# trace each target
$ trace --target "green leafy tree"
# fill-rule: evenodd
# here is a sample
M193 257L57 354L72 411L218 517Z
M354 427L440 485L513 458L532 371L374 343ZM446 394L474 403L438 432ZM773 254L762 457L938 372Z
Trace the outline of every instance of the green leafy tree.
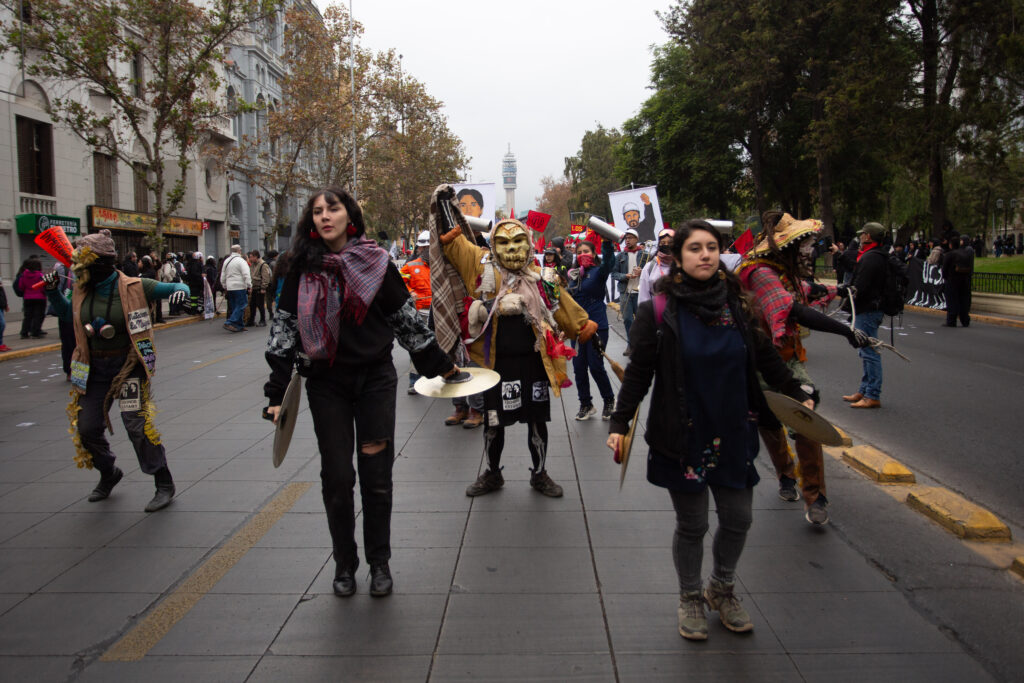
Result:
M607 218L611 218L611 210L607 194L622 188L622 184L615 173L616 148L621 139L621 135L617 129L607 129L598 123L596 130L586 131L582 139L580 149L574 156L565 158L564 174L569 180L571 188L571 208L575 211L584 211ZM645 178L636 182L647 183L649 179Z

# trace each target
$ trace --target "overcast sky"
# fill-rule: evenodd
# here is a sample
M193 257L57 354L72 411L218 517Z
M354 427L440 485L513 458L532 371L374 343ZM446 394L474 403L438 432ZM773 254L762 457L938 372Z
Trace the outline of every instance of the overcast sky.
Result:
M353 15L365 28L361 43L372 50L396 49L403 57L403 71L425 84L430 95L444 102L450 130L461 138L472 161L468 177L474 182L497 182L499 205L505 202L501 186L501 161L509 144L518 161L518 177L515 204L517 211L534 208L541 191L540 179L546 175L561 177L565 158L578 151L583 133L599 124L618 128L649 97L651 47L668 40L654 11L668 9L673 0L452 0L436 3L413 0L352 0ZM328 0L315 0L321 9L333 3ZM348 0L337 3L347 8Z

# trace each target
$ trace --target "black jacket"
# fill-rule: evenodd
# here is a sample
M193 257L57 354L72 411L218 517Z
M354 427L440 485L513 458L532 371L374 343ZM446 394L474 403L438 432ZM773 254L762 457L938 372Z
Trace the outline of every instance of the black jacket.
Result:
M609 432L623 434L628 432L630 422L653 380L654 384L646 426L645 439L650 447L663 456L678 460L685 457L687 432L692 424L687 409L686 384L678 344L676 299L669 294L661 323L657 326L652 300L639 304L629 337L632 352L611 418ZM777 425L767 406L757 378L758 370L769 385L801 402L809 399L775 349L771 341L742 311L738 302L730 296L729 305L748 352L746 391L750 408L769 420L760 421Z
M853 273L853 279L851 283L856 289L855 301L857 313L880 310L880 299L887 280L888 266L888 255L881 246L877 246L862 255L856 263Z

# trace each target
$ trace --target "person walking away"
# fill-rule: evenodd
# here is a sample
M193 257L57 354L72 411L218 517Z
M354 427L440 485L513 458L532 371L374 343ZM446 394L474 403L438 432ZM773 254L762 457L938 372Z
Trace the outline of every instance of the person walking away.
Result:
M245 327L251 327L256 325L256 311L260 314L259 326L266 326L266 294L272 279L272 270L262 259L259 250L252 250L249 254L249 259L252 288L252 292L249 302L248 319Z
M361 209L351 195L338 187L319 190L309 199L298 224L287 275L269 334L265 356L271 372L263 391L270 402L266 412L276 420L284 394L297 361L299 374L307 378L306 391L321 459L322 492L335 559L334 593L341 598L353 595L357 589L355 573L359 563L355 533L354 486L358 469L365 558L370 567L370 595L379 598L392 593L390 526L393 493L392 470L395 457L394 442L397 376L392 357L394 339L408 351L416 368L425 375L451 377L460 374L423 321L387 252L365 237L366 230Z
M578 421L587 420L596 413L590 391L590 374L594 378L603 401L602 420L609 420L615 405L615 397L604 363L604 358L597 346L598 339L602 349L607 344L609 329L606 306L604 300L606 282L616 264L614 246L610 240L602 240L602 259L596 260L592 242L582 241L577 250L577 266L569 271L569 294L586 312L590 320L597 324L596 338L574 346L577 352L573 360L573 367L580 407L575 417Z
M31 257L24 262L24 268L17 282L17 289L22 292L23 302L23 318L20 335L22 339L33 338L40 338L47 334L41 327L45 317L46 309L46 295L42 290L33 287L43 279L42 266L40 260L35 257Z
M59 318L72 321L77 342L72 361L72 400L67 410L78 467L99 470L101 479L89 496L89 503L106 499L123 476L104 434L104 428L112 430L108 414L114 400L118 401L125 430L134 448L142 472L153 476L156 490L144 511L154 512L169 505L175 493L175 486L167 463L165 450L154 423L156 409L151 397L151 377L155 370L156 354L148 303L154 296L183 300L188 293L185 285L130 278L114 268L115 248L108 229L77 238L71 259L76 281L70 302L58 291L58 276L52 272L46 276L45 293Z
M233 332L238 332L246 329L243 323L243 316L246 308L248 292L251 290L252 282L250 267L242 255L242 249L240 245L232 245L231 252L224 262L221 271L219 279L227 295L228 309L228 316L223 328Z
M876 338L882 319L881 298L888 279L888 257L880 247L886 229L878 222L867 222L858 233L860 247L851 285L854 291L855 317L855 328L868 338ZM880 399L883 379L881 355L869 344L860 347L858 352L863 364L863 375L857 392L842 397L853 409L875 409L881 407Z
M6 327L6 323L5 319L6 315L9 311L9 306L6 292L3 286L2 279L0 279L0 352L6 352L12 350L3 341L3 337Z
M757 330L758 324L736 278L721 263L722 235L706 221L690 220L674 233L672 248L674 265L669 275L656 282L654 299L640 305L629 337L633 348L611 420L607 445L619 458L622 438L653 381L647 425L647 481L668 490L677 519L672 546L680 593L677 615L679 635L690 640L705 640L709 636L705 606L717 611L724 626L734 632L749 632L755 625L735 594L735 576L752 518L753 487L760 481L754 462L758 450L757 415L768 410L758 379L759 372L768 385L809 406L810 398L780 358L769 338ZM718 524L711 546L714 567L702 594L703 541L708 529L709 492L714 497Z
M945 283L946 307L946 321L943 326L955 328L958 319L963 327L968 327L970 323L970 317L972 278L974 267L974 250L971 244L971 239L963 234L959 239L957 248L945 254L942 263L942 273Z
M415 303L417 315L429 326L431 299L429 256L430 231L423 231L417 236L415 257L407 261L399 271L407 288ZM408 394L415 394L414 384L420 376L412 366L409 373Z

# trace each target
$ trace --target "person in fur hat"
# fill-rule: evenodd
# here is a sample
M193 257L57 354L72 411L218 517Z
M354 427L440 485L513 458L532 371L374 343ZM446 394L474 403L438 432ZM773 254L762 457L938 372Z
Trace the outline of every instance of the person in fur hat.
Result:
M461 302L465 328L454 344L461 347L468 338L468 356L482 367L493 369L501 375L501 381L484 394L486 452L489 467L465 492L471 497L495 491L504 485L500 464L506 428L518 422L528 425L528 446L532 460L530 486L547 497L561 497L564 490L549 477L545 468L550 416L550 392L559 397L561 389L571 385L566 373L566 360L575 354L564 342L569 338L586 344L599 327L555 281L544 281L535 259L530 230L514 218L500 221L491 232L492 259L482 262L482 250L466 236L472 234L458 207L452 186L442 185L435 192L431 202L431 262L446 265L432 270L449 294L446 300ZM444 331L449 306L439 299L439 287L434 287L435 326ZM462 285L448 278L454 273Z
M156 492L144 511L153 512L168 506L175 493L174 482L167 465L165 449L153 421L156 411L151 396L151 377L155 369L155 349L149 303L165 298L178 305L188 296L188 286L180 283L161 283L151 279L130 277L115 268L116 248L107 229L77 238L72 260L75 282L70 302L59 292L57 273L52 273L44 278L47 297L59 320L72 322L77 343L71 359L71 401L68 411L78 467L99 470L101 479L87 499L90 503L106 499L123 476L104 434L104 428L112 430L108 413L115 399L119 401L122 420L136 453L142 472L154 476Z

